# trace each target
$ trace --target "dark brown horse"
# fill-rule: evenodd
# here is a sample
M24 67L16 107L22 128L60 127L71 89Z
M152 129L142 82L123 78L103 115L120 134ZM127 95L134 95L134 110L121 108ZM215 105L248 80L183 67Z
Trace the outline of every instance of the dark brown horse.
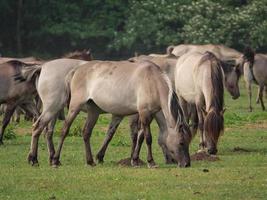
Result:
M24 63L16 60L12 60L7 62L0 65L0 104L5 103L6 105L6 111L2 122L2 126L0 134L0 144L4 143L3 142L3 137L4 131L10 120L10 119L18 105L23 105L26 110L31 110L33 109L30 103L36 93L35 87L33 82L26 80L22 82L14 80L14 77L21 71L31 67L34 65ZM38 116L38 110L34 110L33 113Z

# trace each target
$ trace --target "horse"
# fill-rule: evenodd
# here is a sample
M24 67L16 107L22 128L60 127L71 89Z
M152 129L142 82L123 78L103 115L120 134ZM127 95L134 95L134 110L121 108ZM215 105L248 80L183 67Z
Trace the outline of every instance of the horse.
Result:
M224 126L223 109L223 86L224 82L223 77L223 69L224 67L218 58L212 52L206 52L204 55L197 52L190 53L190 52L180 57L176 65L175 78L175 88L181 104L184 109L185 115L187 116L187 104L195 105L196 107L198 122L198 128L200 131L200 147L202 151L206 146L209 154L217 154L217 145L219 137L223 131ZM237 69L241 70L243 65L247 62L252 63L251 57L254 56L247 50L239 60ZM229 85L227 89L231 93L233 85ZM204 130L205 135L202 134Z
M28 70L28 68L35 68L35 65L31 64L27 64L17 60L11 60L7 62L0 64L0 104L6 103L6 109L4 115L0 132L0 144L3 144L3 137L5 129L9 123L12 115L17 107L23 105L24 110L31 112L36 118L39 114L37 109L33 108L31 102L36 92L34 85L31 81L25 79L22 83L14 78L19 73L24 70Z
M252 111L251 98L252 94L251 85L253 83L257 84L259 86L258 90L257 101L261 103L262 110L265 110L265 108L263 100L263 96L264 86L266 90L267 82L267 75L266 71L267 63L267 55L263 54L255 54L255 58L254 63L246 63L244 66L244 80L245 80L248 93L249 107L249 111Z
M137 113L140 115L141 129L138 135L137 144L134 151L132 159L132 166L138 165L139 155L141 146L142 136L144 133L148 149L147 157L148 167L156 167L152 154L152 137L150 131L150 125L153 115L162 109L164 115L166 119L168 127L167 146L173 157L178 162L180 167L190 167L189 145L191 138L191 134L188 126L183 117L183 113L178 103L176 94L172 89L171 84L167 76L152 62L133 63L126 61L99 61L97 62L89 62L79 67L70 73L67 79L71 96L69 107L69 111L63 127L58 147L53 159L53 165L57 167L60 163L59 159L64 140L73 121L82 108L86 109L88 114L83 133L83 137L86 151L86 162L90 165L95 165L90 146L90 139L93 128L100 114L105 113L110 113L119 118ZM30 155L35 156L35 148L32 148ZM32 144L37 144L34 140Z
M202 45L184 44L180 44L182 45L173 46L169 46L168 48L171 53L176 56L181 56L184 54L191 52L195 52L204 53L207 51L212 52L215 56L221 60L235 60L239 59L242 54L238 51L234 49L228 47L224 45L220 45L208 44Z
M158 65L167 75L170 79L173 87L175 90L175 77L174 77L177 59L180 59L175 56L169 53L169 55L165 57L160 56L160 57L149 54L148 56L144 55L141 55L127 59L132 62L138 62L148 60ZM225 79L224 78L224 83L227 90L229 92L233 99L237 99L240 95L239 88L238 84L241 73L240 74L239 66L234 66L233 61L221 61L221 66L223 70ZM173 159L170 156L167 150L166 145L166 124L165 119L161 112L154 116L159 128L158 144L161 146L165 160L167 164L173 163ZM121 121L112 118L112 120L107 131L107 135L101 147L96 156L98 162L103 162L103 161L107 147ZM137 133L139 128L138 121L139 123L139 118L138 114L129 117L129 121L131 132L132 145L131 156L132 157L137 137ZM192 124L192 128L191 130L193 137L196 133L196 129L198 125L198 120L196 115L194 109L191 108L192 113L191 118ZM190 116L188 114L187 119L188 124ZM170 46L167 50L167 52L170 52Z
M41 108L41 104L40 100L37 94L35 101L37 102L28 102L26 107L24 109L24 104L22 104L17 107L14 112L14 118L17 123L20 119L20 114L25 113L27 118L30 119L36 118L36 109L32 107L37 107L40 113ZM0 63L7 63L5 62L16 60L24 63L28 65L41 65L49 61L47 60L43 60L33 57L16 58L6 57L1 57L0 59ZM85 49L80 51L78 50L66 54L62 56L62 58L79 59L88 61L93 59L92 55L91 50L87 50ZM59 115L59 119L64 119L64 110L62 110ZM3 113L5 112L7 106L4 104L1 105ZM34 73L39 73L38 70Z

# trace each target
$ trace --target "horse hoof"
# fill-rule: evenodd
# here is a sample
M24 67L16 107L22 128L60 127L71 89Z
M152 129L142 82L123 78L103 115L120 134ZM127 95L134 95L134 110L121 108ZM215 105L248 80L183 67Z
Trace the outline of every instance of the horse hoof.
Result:
M206 150L204 149L200 149L196 152L199 153L206 153Z
M0 141L0 145L3 145L4 144L2 140Z
M39 166L39 164L36 156L34 156L30 153L29 152L28 159L28 163L33 166Z
M95 162L94 162L87 163L87 166L90 167L95 167L96 165L96 163Z
M153 163L148 163L148 168L154 169L152 168L158 168L159 166L154 163L156 162L151 162Z
M59 168L57 167L61 166L61 162L57 159L53 159L52 164L53 169L54 168Z
M104 163L103 156L97 154L96 159L99 164L103 164Z
M138 159L131 159L131 166L136 168L141 166L139 164L138 162Z

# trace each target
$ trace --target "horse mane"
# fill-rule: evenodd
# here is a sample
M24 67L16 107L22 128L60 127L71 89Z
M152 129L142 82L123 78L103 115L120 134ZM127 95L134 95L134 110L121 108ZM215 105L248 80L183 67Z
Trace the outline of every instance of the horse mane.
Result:
M184 123L185 123L185 119L183 111L179 103L177 94L173 91L172 90L170 101L170 111L176 123L176 127L178 127L179 124Z
M251 63L253 67L255 57L255 53L252 49L251 47L245 47L243 55L245 60Z
M206 61L210 61L211 65L211 75L212 95L211 104L207 114L204 122L204 126L205 134L214 141L217 141L220 135L224 128L224 119L222 114L223 110L224 102L224 90L223 79L223 75L221 67L221 63L214 54L210 52L206 52L200 61L200 65L201 64Z
M88 60L93 60L93 58L90 50L86 50L84 49L83 51L79 51L77 50L73 52L68 53L63 56L65 58L75 59L79 58L77 59L88 57Z

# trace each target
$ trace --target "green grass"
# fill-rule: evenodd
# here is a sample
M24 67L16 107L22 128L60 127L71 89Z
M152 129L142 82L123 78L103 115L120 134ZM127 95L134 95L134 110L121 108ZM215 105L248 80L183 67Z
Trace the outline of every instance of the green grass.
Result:
M218 156L220 160L215 162L199 161L192 162L192 167L187 169L181 169L173 165L165 165L161 151L156 141L157 135L157 128L154 122L152 129L154 138L153 147L154 157L159 167L157 169L121 167L115 163L119 160L129 156L130 148L130 140L127 118L123 121L110 145L105 158L105 163L92 168L85 165L83 140L79 135L86 116L80 115L72 129L72 136L67 138L63 149L61 160L63 165L57 169L52 168L48 165L46 144L43 136L40 137L39 152L39 167L31 167L26 161L30 143L31 122L23 122L18 125L12 123L7 132L10 137L4 141L5 145L0 147L0 199L130 199L238 199L267 199L267 112L262 112L260 106L255 104L256 88L254 87L253 107L254 111L250 114L247 109L248 105L246 92L243 87L240 99L234 101L226 93L225 133L220 139ZM103 140L110 119L110 115L102 115L95 129L91 141L95 155ZM190 148L191 154L197 150L199 138L197 136L192 143ZM145 161L146 149L144 144L140 156ZM57 142L61 124L59 122L54 140ZM248 152L233 151L237 147L248 150ZM209 169L204 173L203 169Z

